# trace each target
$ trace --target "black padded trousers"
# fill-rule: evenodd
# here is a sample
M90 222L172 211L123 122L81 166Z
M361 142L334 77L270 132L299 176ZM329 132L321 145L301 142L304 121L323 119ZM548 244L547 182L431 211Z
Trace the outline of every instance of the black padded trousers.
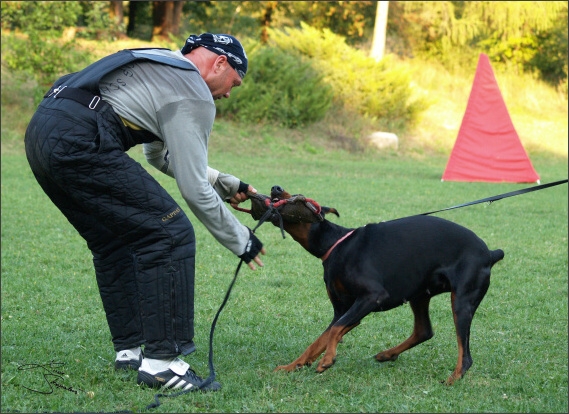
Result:
M33 173L43 190L85 240L92 253L97 281L115 351L144 345L145 357L163 359L193 352L194 318L195 237L192 224L177 203L143 167L125 153L132 143L132 138L110 106L106 104L97 112L71 100L46 98L39 106L28 127L25 138L26 154Z

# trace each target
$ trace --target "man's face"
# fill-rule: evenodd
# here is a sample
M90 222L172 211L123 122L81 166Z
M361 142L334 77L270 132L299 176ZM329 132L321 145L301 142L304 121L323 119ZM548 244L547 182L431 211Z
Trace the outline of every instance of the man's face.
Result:
M225 60L222 64L221 70L213 75L208 85L214 99L229 98L232 88L240 86L243 81L235 69Z

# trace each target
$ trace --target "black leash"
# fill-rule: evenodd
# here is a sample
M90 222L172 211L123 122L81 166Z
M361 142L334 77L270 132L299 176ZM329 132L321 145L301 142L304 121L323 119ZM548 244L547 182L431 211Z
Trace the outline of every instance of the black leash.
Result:
M569 181L566 179L550 183L540 185L519 190L498 195L474 201L465 203L442 209L420 214L421 215L428 215L444 211L455 209L472 205L486 202L491 203L495 201L510 197L551 187L566 183Z
M216 375L213 362L213 338L216 325L220 314L228 301L230 294L235 283L241 267L243 263L243 259L241 259L237 267L232 280L230 284L220 307L215 316L210 330L209 347L209 356L208 363L210 375L202 383L199 387L200 391L215 381ZM161 404L159 398L172 398L180 396L184 394L197 391L193 386L192 388L171 394L165 394L161 393L155 394L154 399L155 401L147 406L145 410L150 410L159 407ZM282 227L282 219L277 209L270 205L268 210L264 214L258 222L258 223L252 231L254 233L272 214L276 214L280 219L281 230L284 238L284 231Z

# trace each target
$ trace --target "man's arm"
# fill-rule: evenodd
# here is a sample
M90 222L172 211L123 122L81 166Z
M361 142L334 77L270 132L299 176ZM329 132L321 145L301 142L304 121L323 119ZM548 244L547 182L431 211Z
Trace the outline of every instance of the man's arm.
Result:
M240 190L240 186L244 184L235 176L221 172L208 166L207 169L207 177L208 181L223 200L231 200ZM157 140L153 142L143 144L143 153L150 165L169 176L175 178L173 169L170 164L170 155L168 149L162 141Z
M238 220L228 209L220 196L210 183L208 179L207 152L207 144L215 113L215 106L212 102L188 99L163 106L157 115L168 150L168 169L172 170L182 196L194 214L205 226L219 242L238 256L244 252L250 237L249 230L246 226L242 225ZM231 192L236 191L239 185L239 180L235 178L234 184L231 188ZM160 157L154 157L155 161Z

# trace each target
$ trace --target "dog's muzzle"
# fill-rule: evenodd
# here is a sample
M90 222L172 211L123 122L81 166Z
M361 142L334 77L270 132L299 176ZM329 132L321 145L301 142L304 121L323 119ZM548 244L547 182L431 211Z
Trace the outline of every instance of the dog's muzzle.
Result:
M268 196L257 193L248 195L251 202L251 214L253 218L258 221L270 210L274 212L268 220L274 223L280 222L279 215L284 222L295 223L311 223L323 221L324 217L321 213L321 207L314 201L299 194L286 199L272 199Z

